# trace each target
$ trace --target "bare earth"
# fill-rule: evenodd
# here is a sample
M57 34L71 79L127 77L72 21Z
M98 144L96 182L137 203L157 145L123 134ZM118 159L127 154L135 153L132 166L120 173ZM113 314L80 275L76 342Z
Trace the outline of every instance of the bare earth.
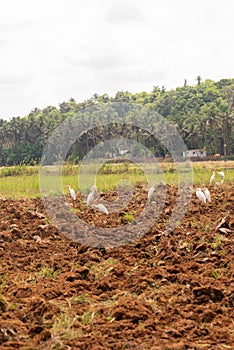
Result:
M212 203L202 208L194 194L187 215L174 232L163 234L176 196L176 188L168 187L168 196L164 210L157 223L150 231L137 241L127 245L110 249L91 248L70 240L56 229L46 218L41 199L21 200L0 200L0 349L82 349L86 350L93 349L143 349L234 349L234 190L232 184L225 184L221 187L211 189ZM87 221L101 226L110 223L114 226L124 225L128 218L111 213L108 217L79 203L79 197L76 206L80 208L79 215ZM147 192L139 186L132 202L128 208L139 212L147 199Z

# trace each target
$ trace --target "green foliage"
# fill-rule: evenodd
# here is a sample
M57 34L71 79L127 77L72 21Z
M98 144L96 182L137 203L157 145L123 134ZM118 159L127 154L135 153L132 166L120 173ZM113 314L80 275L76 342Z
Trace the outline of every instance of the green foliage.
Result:
M220 249L222 244L222 238L221 234L218 233L215 238L215 241L212 245L214 249Z
M134 217L129 213L126 213L124 216L130 223L134 221Z
M4 167L0 168L0 178L3 177L13 176L24 175L30 175L37 174L38 172L38 168L37 166L33 167L24 165L20 165L18 166Z
M222 277L222 275L220 271L219 270L215 270L210 272L210 276L214 278L214 279L218 279Z
M50 105L42 110L37 108L24 117L15 117L8 121L0 119L0 166L27 164L35 164L40 162L42 152L48 138L56 127L67 118L76 115L79 119L79 113L88 107L105 104L109 102L129 102L149 107L167 118L179 131L189 149L199 148L206 149L208 155L220 154L229 157L234 154L234 118L233 114L234 102L234 79L223 79L217 82L210 80L202 81L201 77L197 75L197 85L189 86L186 81L181 87L168 91L164 87L160 89L157 85L150 93L144 91L133 94L127 91L121 91L116 93L115 97L111 97L106 94L94 96L84 102L78 103L72 98L67 102L63 102L59 105L59 109ZM103 140L115 137L129 137L144 145L158 157L164 157L168 151L162 145L149 134L143 130L134 129L126 126L118 125L118 116L116 116L116 123L105 127L101 125L91 130L89 117L87 116L86 126L87 131L71 148L67 157L69 162L76 163L82 160L85 155L98 144L101 153L103 145ZM59 147L62 141L59 133L55 139L55 147ZM136 148L136 156L141 156ZM112 149L111 152L118 153L116 149ZM94 112L94 116L98 117L98 112ZM58 160L52 157L52 163ZM149 125L150 120L143 121Z
M40 270L36 273L36 277L39 278L44 278L49 277L53 279L57 279L56 278L60 272L60 269L54 270L54 268L52 267L46 266L42 266Z

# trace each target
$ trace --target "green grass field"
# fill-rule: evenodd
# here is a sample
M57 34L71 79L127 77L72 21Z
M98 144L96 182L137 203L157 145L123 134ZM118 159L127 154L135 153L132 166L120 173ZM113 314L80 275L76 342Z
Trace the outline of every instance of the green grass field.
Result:
M100 191L107 191L114 188L122 181L129 181L133 186L137 183L147 183L151 184L155 181L163 181L169 184L178 185L178 172L174 163L165 163L155 165L151 163L143 165L143 170L140 166L131 163L117 164L107 164L102 167L98 173L97 178L97 186ZM39 170L38 166L17 166L13 167L4 167L0 168L0 198L21 198L40 197ZM76 165L64 165L62 178L55 174L48 175L48 186L55 181L61 181L65 195L67 192L66 186L68 184L76 190L80 189L88 194L93 183L93 178L95 171L94 167L83 168L79 178L80 180L78 185L78 175L79 167ZM193 181L194 185L209 184L209 180L211 175L214 170L219 171L224 169L225 175L225 182L234 182L234 161L211 161L207 162L192 162L193 176ZM185 163L182 163L181 176L181 181L189 176L188 168ZM221 179L217 174L217 182Z

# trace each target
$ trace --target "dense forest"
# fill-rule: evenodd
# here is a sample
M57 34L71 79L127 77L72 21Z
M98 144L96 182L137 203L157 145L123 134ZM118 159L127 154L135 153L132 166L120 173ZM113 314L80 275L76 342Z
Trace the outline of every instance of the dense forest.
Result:
M88 107L114 102L128 102L146 106L159 113L177 128L188 149L205 149L208 155L221 154L230 159L234 159L234 79L223 79L217 82L210 80L201 81L199 76L196 85L190 87L185 80L183 86L168 91L164 88L154 87L151 92L140 92L135 94L128 92L117 92L115 96L111 97L106 94L100 95L96 94L89 99L78 103L72 98L67 102L60 103L59 108L51 106L41 109L35 108L25 117L13 117L9 122L0 118L0 165L35 164L40 162L44 145L54 129L67 118L82 111ZM101 142L100 133L104 132L106 139L112 128L101 130L97 127L92 132L88 131L82 138L75 143L69 152L69 158L74 161L78 161L96 144ZM158 143L148 136L139 140L157 156L162 157L166 156L166 150Z

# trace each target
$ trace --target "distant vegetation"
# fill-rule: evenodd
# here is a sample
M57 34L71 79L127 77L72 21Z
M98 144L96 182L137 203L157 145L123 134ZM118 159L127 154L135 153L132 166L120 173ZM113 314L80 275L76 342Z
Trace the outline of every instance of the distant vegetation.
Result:
M88 107L114 102L130 102L149 107L158 112L174 125L181 135L188 149L205 149L208 155L218 154L222 155L226 154L228 159L232 159L234 154L234 79L223 79L217 82L206 80L202 82L199 76L196 86L189 86L185 79L184 86L168 91L164 88L154 87L151 93L141 92L133 94L129 92L117 92L114 98L106 94L102 95L96 94L86 101L78 103L72 98L67 102L61 103L58 108L51 106L41 110L36 108L24 117L15 117L8 121L0 119L0 165L10 165L27 164L34 165L40 162L43 148L49 136L56 127L68 117L80 112ZM111 138L113 131L111 127L104 129L99 127L85 133L69 152L69 159L75 162L80 161L86 153L102 140L101 135L106 139ZM148 135L143 134L139 131L134 130L133 138L142 143L158 157L164 157L168 151ZM118 134L121 135L120 126L114 126L118 129Z

